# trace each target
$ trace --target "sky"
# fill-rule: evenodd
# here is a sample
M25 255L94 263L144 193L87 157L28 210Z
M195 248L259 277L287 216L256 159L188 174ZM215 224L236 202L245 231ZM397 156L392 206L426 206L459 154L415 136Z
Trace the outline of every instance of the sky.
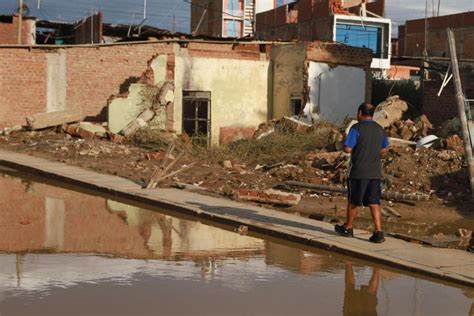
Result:
M104 12L104 19L106 23L138 24L142 22L144 0L23 0L31 9L31 15L44 19L59 21L76 21L86 16L91 12L99 9ZM183 0L147 0L148 17L145 24L181 32L189 32L190 24L189 18L190 14L190 5ZM404 21L424 17L425 13L425 0L386 0L387 17L391 18L393 22L393 34L397 33L398 25L403 25ZM474 11L474 0L441 0L440 15L444 15L468 11ZM0 14L8 15L16 11L18 0L0 0ZM434 14L432 8L438 6L438 0L428 0L430 15ZM38 11L38 1L41 3Z

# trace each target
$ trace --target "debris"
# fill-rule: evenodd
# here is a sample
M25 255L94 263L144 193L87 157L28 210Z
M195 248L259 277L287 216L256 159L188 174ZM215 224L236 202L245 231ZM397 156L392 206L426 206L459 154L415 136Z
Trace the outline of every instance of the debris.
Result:
M399 96L391 96L377 106L374 115L373 119L384 128L390 127L389 126L402 118L404 112L408 110L408 104L404 101L399 98Z
M103 126L87 122L83 122L76 124L62 124L62 130L68 134L72 136L76 136L88 140L95 138L100 138L104 137L107 133L106 129Z
M284 132L293 133L304 133L308 132L312 125L303 122L291 117L284 116L279 122L278 129Z
M405 140L402 139L389 137L389 143L391 147L414 147L418 144L416 142Z
M145 159L148 160L159 160L163 159L164 156L163 153L159 152L154 152L150 153L146 153L145 155Z
M168 173L175 164L184 156L185 152L183 151L175 158L172 156L175 146L174 144L170 144L165 155L161 161L160 166L155 169L146 187L147 189L152 188L156 188L159 182L163 180L176 175L194 166L197 162L194 162L188 165L184 165L179 169L175 171ZM167 160L173 160L167 165L166 167Z
M236 192L236 198L242 200L258 202L271 204L293 206L291 205L296 205L301 201L301 196L299 195L285 192L271 189L269 190L259 190L241 189Z
M289 186L300 187L320 191L324 192L347 193L347 189L339 187L323 185L314 184L295 181L285 181L284 184ZM429 196L422 194L408 194L396 192L382 192L381 197L386 200L403 201L425 201L429 200Z
M222 162L222 164L223 168L229 170L233 169L233 166L231 161L230 160L226 160Z
M154 111L150 109L146 109L148 110L143 111L139 116L128 125L120 132L123 136L128 137L136 133L139 129L144 127L147 126L149 121L152 120L155 115Z
M473 237L473 233L472 230L464 229L460 228L462 229L458 229L457 233L456 231L456 236L460 237L464 239L472 238Z
M416 144L416 148L418 148L423 147L428 148L432 147L435 142L439 140L440 139L436 136L434 135L430 135L428 136L421 138L423 139L418 140Z
M37 130L61 125L66 123L77 122L84 120L84 116L81 109L71 109L69 110L47 113L43 113L31 116L26 118L27 123L29 130Z
M244 225L241 225L237 228L233 230L243 236L248 234L248 226Z
M387 206L386 206L381 209L383 215L389 217L394 217L401 218L401 214L399 213L391 207Z
M107 134L110 140L114 143L121 144L125 142L126 138L123 136L109 131Z
M445 141L446 145L445 148L455 150L460 153L464 153L464 143L462 139L457 135L451 135Z

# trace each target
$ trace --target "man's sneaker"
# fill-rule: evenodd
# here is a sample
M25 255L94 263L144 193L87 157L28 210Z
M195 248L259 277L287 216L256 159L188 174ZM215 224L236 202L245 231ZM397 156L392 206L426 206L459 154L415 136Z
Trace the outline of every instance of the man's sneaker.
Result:
M345 237L353 237L353 229L351 228L347 228L343 225L335 225L335 231L339 234Z
M372 236L369 239L370 242L377 243L381 243L385 241L384 235L383 231L376 231L378 232L374 232Z

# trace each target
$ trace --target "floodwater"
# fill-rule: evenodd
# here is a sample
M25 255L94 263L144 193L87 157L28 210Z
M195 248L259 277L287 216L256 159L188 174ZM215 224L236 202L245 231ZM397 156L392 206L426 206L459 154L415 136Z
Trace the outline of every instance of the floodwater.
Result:
M300 249L295 245L240 235L232 230L205 225L199 221L170 216L168 212L151 211L102 198L0 174L0 316L17 315L451 315L474 316L474 290L405 274L346 257L314 250Z

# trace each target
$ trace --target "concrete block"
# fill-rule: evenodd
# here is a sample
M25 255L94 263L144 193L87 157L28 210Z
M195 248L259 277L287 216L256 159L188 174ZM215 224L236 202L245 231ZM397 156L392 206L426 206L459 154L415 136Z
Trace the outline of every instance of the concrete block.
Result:
M109 130L113 133L118 133L122 130L128 125L135 120L142 111L141 106L142 100L143 102L142 92L145 88L145 85L141 84L132 84L129 89L129 94L127 98L118 98L111 101L108 107L108 124Z
M48 113L43 113L30 116L26 118L27 124L29 129L34 130L42 129L61 125L67 123L82 121L84 118L84 116L81 109L72 109L68 110Z
M157 56L152 62L150 67L152 68L154 76L154 84L157 85L157 84L166 80L167 70L167 61L168 57L167 55L163 55L161 56Z
M101 125L95 124L88 122L82 122L78 124L78 128L84 130L85 130L96 135L100 137L105 137L107 130Z

